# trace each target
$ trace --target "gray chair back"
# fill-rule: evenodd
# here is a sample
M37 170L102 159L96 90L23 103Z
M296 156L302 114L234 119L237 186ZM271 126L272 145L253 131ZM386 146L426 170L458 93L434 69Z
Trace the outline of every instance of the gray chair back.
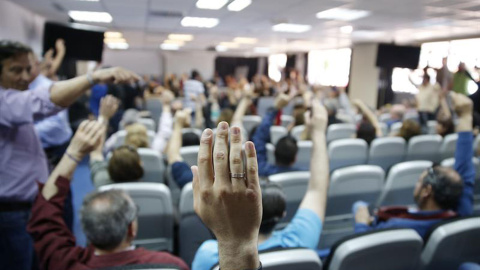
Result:
M197 161L199 149L201 147L197 146L188 146L180 148L180 154L184 162L185 162L190 166L192 166L197 165Z
M416 136L410 139L408 143L407 150L406 161L420 160L429 160L435 162L441 161L441 157L439 153L440 146L442 142L442 136L434 134L436 135L422 135Z
M152 149L146 148L137 148L138 154L139 154L143 164L144 172L143 181L148 182L161 183L165 183L165 165L163 160L160 154L156 151Z
M327 129L327 134L326 138L327 142L328 143L335 140L342 139L346 139L353 138L356 133L356 127L354 124L350 124L346 123L348 124L334 124L330 125Z
M458 134L456 133L454 134L450 134L444 137L444 138L440 147L440 150L441 160L454 157L455 155L455 151L458 138Z
M374 232L352 236L339 242L333 247L329 257L325 263L324 269L331 270L348 270L352 269L361 270L383 269L394 270L416 269L418 267L420 254L422 249L423 242L420 236L412 229L394 229Z
M329 186L326 216L333 216L347 214L351 213L352 205L357 201L361 200L371 204L375 204L384 186L385 172L381 167L372 165L360 165L338 169L331 175L330 186Z
M420 176L427 168L431 167L433 163L430 161L410 161L406 162L400 163L391 168L388 174L384 189L383 189L376 206L398 205L402 205L406 206L415 204L413 196L413 192L416 184L418 181Z
M381 166L383 170L387 172L390 168L392 166L403 161L404 161L406 152L406 142L403 138L399 137L383 137L374 139L371 144L369 149L369 153L368 164Z
M133 244L152 250L164 250L173 251L173 242L174 236L173 229L174 225L173 208L171 196L169 188L165 185L161 183L151 183L138 182L134 183L125 183L102 186L98 190L103 191L114 189L120 189L126 191L131 197L140 210L138 217L138 234Z
M476 216L450 221L440 224L433 228L431 233L426 240L426 244L421 255L421 262L422 270L441 270L458 269L461 264L465 262L473 262L480 263L480 258L479 254L480 250L478 243L480 243L480 217Z
M287 207L286 205L287 211L286 217L279 223L287 223L291 221L297 210L307 190L308 184L310 177L310 172L289 172L278 174L268 176L269 181L277 184L281 186L286 197Z
M328 154L330 162L330 173L339 168L357 165L362 165L366 164L367 160L368 150L368 146L365 140L361 139L343 139L332 141L328 146Z
M280 139L288 135L288 129L287 131L286 127L280 126L272 126L270 129L270 140L273 145L276 145L279 139Z

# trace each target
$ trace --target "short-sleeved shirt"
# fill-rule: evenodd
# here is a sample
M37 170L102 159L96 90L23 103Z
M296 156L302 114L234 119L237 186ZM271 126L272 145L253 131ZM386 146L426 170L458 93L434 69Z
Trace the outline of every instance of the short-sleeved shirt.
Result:
M205 89L202 83L202 82L195 80L187 80L184 84L184 97L185 95L184 103L184 107L187 108L191 108L194 112L195 108L195 103L191 98L192 95L196 97L200 95L205 93Z
M322 222L318 215L310 209L299 209L293 219L285 229L273 232L272 236L264 242L258 245L258 249L259 251L277 248L292 248L299 247L315 249L318 245L322 228ZM192 270L207 270L219 263L218 242L215 240L208 240L201 245L196 254L192 264Z

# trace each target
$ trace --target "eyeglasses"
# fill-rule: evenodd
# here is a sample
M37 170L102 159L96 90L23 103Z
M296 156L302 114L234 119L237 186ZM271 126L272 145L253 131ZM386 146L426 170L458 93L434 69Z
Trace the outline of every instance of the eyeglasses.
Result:
M436 171L435 170L436 167L438 167L438 164L434 164L429 168L427 170L427 175L423 180L423 184L429 184L433 186L437 185L438 181L438 175Z

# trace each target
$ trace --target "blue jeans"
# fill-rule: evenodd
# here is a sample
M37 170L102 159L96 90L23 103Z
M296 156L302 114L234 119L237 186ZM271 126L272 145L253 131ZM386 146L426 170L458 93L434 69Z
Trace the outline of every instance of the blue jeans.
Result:
M0 212L0 269L11 269L28 270L32 269L34 257L33 240L26 230L28 219L29 221L30 211L14 211L10 212Z

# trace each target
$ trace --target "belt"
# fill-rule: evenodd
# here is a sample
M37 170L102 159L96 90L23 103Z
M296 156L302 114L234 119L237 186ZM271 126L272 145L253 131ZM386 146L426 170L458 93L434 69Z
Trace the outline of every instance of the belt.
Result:
M32 203L30 202L0 202L0 212L6 212L21 211L30 210L32 206Z

